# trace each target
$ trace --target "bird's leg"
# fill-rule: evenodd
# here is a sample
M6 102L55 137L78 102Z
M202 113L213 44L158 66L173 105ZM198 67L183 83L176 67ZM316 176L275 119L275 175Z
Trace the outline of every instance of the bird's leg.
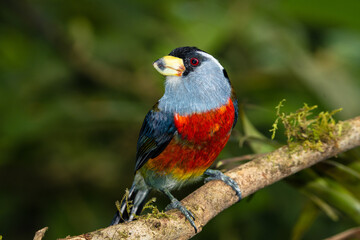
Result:
M221 171L217 170L208 169L203 173L209 176L205 179L205 183L214 180L220 180L227 184L228 185L235 191L237 196L239 197L239 202L241 199L241 191L238 184L231 178L223 174Z
M195 229L195 233L197 233L197 228L194 222L195 218L192 212L187 209L167 190L161 190L164 194L168 196L171 202L166 208L166 210L173 209L177 209L183 214L193 227Z

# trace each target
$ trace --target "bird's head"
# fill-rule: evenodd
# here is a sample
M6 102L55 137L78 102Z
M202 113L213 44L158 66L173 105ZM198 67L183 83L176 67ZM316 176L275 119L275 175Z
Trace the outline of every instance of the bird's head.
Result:
M182 47L174 49L169 55L156 60L153 64L157 71L166 77L166 84L165 93L159 103L159 108L163 107L165 110L169 110L187 114L193 112L202 112L213 108L218 107L227 102L231 94L231 88L229 79L227 73L218 60L209 54L195 47Z

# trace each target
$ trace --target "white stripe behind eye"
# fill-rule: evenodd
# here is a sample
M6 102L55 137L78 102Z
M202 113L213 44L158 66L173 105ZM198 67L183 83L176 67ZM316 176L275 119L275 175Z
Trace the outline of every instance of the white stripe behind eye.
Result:
M205 57L212 60L214 62L221 68L219 69L224 69L222 65L220 64L218 60L211 55L207 53L199 51L198 53L199 53Z

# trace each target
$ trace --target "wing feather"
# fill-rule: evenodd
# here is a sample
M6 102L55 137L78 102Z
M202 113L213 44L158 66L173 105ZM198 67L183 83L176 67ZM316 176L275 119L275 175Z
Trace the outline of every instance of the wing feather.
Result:
M136 159L135 172L141 168L149 159L157 157L166 147L170 142L174 136L176 129L174 122L174 117L172 113L165 112L156 110L149 111L144 120L139 136L137 144L137 152Z

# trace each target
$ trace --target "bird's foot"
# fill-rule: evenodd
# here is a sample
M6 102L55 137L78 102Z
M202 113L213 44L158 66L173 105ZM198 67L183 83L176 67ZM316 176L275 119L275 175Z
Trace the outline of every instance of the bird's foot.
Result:
M239 202L242 198L242 196L240 188L238 184L231 178L223 174L221 171L217 170L208 169L203 173L209 176L205 179L205 183L206 183L213 180L220 180L227 184L228 185L235 191L237 196L239 197Z
M170 198L171 202L165 209L166 210L174 209L178 209L186 218L190 223L194 229L195 231L196 234L197 232L197 228L194 221L195 219L195 218L192 212L182 205L181 202L171 195L170 192L166 191L163 192Z

